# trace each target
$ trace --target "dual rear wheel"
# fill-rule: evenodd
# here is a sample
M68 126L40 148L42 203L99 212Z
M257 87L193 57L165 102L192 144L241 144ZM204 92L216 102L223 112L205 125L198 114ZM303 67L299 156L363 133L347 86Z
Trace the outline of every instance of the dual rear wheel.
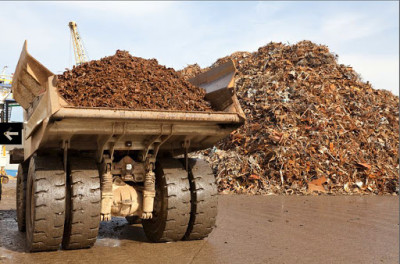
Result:
M156 193L153 217L152 219L142 221L143 227L147 237L154 242L160 242L203 239L209 235L215 226L217 211L217 189L214 176L208 163L202 160L189 159L189 174L184 168L183 161L174 159L160 159L156 164Z
M26 231L27 250L31 252L58 250L61 244L64 249L78 249L91 247L95 243L98 232L100 217L100 203L101 195L99 174L94 160L71 158L66 178L63 164L58 157L48 156L33 156L30 160L29 166L20 165L17 177L17 215L18 227L20 231Z
M17 215L18 227L21 232L26 231L27 249L32 252L58 250L61 244L63 249L75 249L88 248L94 245L98 234L100 219L101 194L99 173L95 161L91 159L78 157L72 157L69 161L66 175L60 158L52 156L35 156L30 159L29 166L25 163L19 165L17 184ZM142 221L145 233L149 240L155 242L160 242L201 239L207 237L214 227L217 213L217 189L214 176L209 166L205 161L190 159L189 164L189 173L184 170L183 162L175 159L160 159L156 164L156 194L152 219Z

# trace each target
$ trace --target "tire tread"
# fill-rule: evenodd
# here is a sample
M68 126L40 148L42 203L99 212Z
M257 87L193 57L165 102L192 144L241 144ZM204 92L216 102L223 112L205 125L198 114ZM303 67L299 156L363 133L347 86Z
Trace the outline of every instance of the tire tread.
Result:
M218 197L217 187L215 177L209 165L206 161L198 159L189 159L189 176L191 192L191 215L189 224L185 235L183 239L186 240L196 240L205 238L211 233L215 226L217 213Z
M68 214L65 226L64 235L62 246L65 249L76 249L89 248L93 246L97 238L100 221L100 203L101 197L99 173L94 159L78 157L72 157L69 162L70 166L70 172L69 174L70 180L68 188L70 189L70 194L68 210Z

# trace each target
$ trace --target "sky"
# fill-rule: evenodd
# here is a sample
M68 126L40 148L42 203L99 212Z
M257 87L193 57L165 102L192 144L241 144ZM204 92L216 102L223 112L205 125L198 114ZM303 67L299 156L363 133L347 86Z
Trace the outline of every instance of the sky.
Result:
M97 59L114 54L117 49L127 50L134 56L158 59L159 63L178 70L190 64L197 63L202 67L208 66L218 59L237 51L254 51L272 41L292 44L305 39L328 46L331 51L339 55L339 63L350 65L377 89L388 89L398 96L399 92L399 2L347 1L307 1L285 1L217 2L193 1L161 2L0 2L1 15L0 20L0 68L8 66L7 73L13 73L24 41L28 39L28 52L57 75L73 65L74 59L68 25L68 21L76 21L90 58Z

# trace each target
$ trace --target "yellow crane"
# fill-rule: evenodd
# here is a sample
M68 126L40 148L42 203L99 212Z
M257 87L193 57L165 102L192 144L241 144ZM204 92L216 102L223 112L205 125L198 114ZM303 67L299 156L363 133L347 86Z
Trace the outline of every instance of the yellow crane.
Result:
M88 61L87 51L86 50L83 44L83 42L79 33L78 30L76 22L72 21L68 23L70 24L69 25L74 50L75 60L77 65L79 65L83 63Z
M9 75L5 74L6 67L7 69L8 67L9 66L4 66L0 74L0 83L3 84L11 84L12 82L12 75Z

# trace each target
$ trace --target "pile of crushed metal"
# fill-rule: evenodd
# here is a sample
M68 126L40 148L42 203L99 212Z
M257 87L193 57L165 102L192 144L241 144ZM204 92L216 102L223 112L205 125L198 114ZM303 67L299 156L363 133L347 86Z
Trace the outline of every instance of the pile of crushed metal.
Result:
M315 44L309 41L303 41L293 45L287 45L280 43L270 43L253 53L239 52L218 60L212 67L230 59L234 60L238 70L235 80L237 94L247 118L247 123L212 149L199 154L211 162L216 173L220 191L238 193L268 194L273 193L296 194L315 193L357 193L392 194L398 192L399 166L399 98L388 91L373 89L369 82L363 82L358 74L349 66L337 64L337 56L331 53L326 46ZM198 65L191 65L180 72L189 78L203 71Z
M62 97L70 104L75 106L88 107L123 108L136 109L153 109L172 110L195 111L211 111L210 103L204 100L205 90L194 86L181 77L174 69L159 65L156 59L147 60L142 58L132 56L126 51L122 51L118 50L115 55L92 61L82 64L58 76L58 81L57 86Z

